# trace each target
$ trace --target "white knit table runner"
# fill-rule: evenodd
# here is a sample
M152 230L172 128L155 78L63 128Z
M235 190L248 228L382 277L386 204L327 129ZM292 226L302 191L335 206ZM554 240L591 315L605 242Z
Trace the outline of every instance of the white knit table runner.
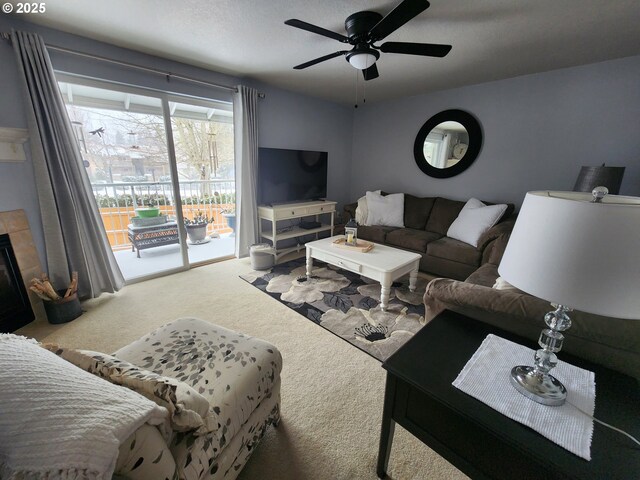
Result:
M534 357L534 350L490 334L485 339L454 381L453 386L474 397L497 411L514 420L531 428L550 440L582 458L591 460L590 449L593 430L593 421L583 411L593 416L595 406L595 380L594 373L560 361L550 373L563 383L567 390L567 400L563 406L545 406L528 399L513 387L510 380L510 372L513 367L519 365L533 365Z

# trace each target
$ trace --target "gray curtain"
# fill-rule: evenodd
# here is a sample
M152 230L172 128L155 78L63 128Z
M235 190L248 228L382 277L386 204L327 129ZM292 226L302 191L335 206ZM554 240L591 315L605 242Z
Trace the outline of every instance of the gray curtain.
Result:
M45 44L40 36L29 33L12 31L11 38L24 87L32 158L44 232L48 273L56 288L65 288L71 272L77 270L79 277L78 293L81 298L96 297L103 292L115 292L122 286L124 281L109 244L66 110L62 99Z
M240 258L248 255L250 246L258 241L257 196L258 154L258 137L257 114L258 94L257 90L244 86L238 86L238 91L234 97L234 126L236 177L236 219L237 223L236 242L236 256Z

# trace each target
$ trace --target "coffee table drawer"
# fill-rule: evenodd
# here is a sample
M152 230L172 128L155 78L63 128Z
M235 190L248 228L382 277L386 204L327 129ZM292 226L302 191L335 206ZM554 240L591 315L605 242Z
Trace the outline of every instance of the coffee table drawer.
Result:
M360 273L362 269L362 266L356 262L345 260L337 256L332 255L323 251L319 251L313 250L313 258L326 262L330 264L350 271L356 273Z

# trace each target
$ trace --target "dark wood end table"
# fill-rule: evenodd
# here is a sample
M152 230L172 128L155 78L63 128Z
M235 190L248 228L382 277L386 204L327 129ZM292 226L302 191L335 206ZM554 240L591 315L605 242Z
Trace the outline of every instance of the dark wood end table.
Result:
M385 478L396 423L402 426L471 478L486 479L640 479L640 447L621 434L595 423L591 451L592 461L587 461L562 448L531 429L510 419L454 387L452 383L487 335L491 333L534 349L538 348L535 343L456 313L445 311L428 324L383 364L387 377L377 470L378 477ZM640 387L637 380L605 368L560 352L559 359L595 372L596 388L595 417L640 438Z

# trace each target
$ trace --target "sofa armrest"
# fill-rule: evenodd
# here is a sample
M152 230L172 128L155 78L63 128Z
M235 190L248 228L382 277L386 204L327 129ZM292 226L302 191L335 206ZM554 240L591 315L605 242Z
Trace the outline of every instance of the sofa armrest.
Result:
M537 339L541 329L544 325L542 320L544 316L551 308L549 303L530 295L509 291L499 290L484 286L450 279L439 278L431 281L427 286L424 297L425 303L432 303L436 300L442 307L457 311L464 310L469 316L528 338Z
M344 216L343 220L345 224L346 223L351 219L355 219L355 212L358 205L358 204L359 203L355 202L350 204L345 204L343 208Z
M426 309L433 314L442 309L448 309L534 341L538 340L541 330L545 328L544 315L553 309L549 303L539 298L527 294L514 291L502 290L449 279L433 279L427 286L424 299ZM640 321L616 319L575 311L570 314L572 321L572 327L564 333L566 338L563 348L566 352L640 379Z

